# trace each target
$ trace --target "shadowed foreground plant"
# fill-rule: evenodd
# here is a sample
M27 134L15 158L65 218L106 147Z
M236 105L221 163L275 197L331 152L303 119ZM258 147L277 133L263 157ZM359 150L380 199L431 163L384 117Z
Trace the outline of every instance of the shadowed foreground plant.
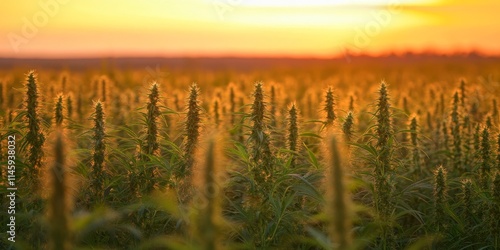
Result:
M327 191L331 193L329 195L327 211L329 219L331 220L330 229L330 234L336 249L349 249L352 241L350 233L351 229L350 212L349 195L346 190L345 181L344 168L343 164L345 164L342 159L337 140L333 135L329 140L328 150L329 158L328 184Z
M61 130L58 130L56 136L54 148L54 154L55 154L53 166L50 171L52 191L49 202L49 217L50 229L49 231L50 249L59 249L57 250L71 249L70 241L71 233L69 223L69 215L67 187L66 160L65 146L63 140L63 135Z
M198 211L196 223L191 228L193 232L197 237L202 248L202 249L211 250L221 249L222 245L221 242L222 238L220 224L222 219L221 214L222 213L220 196L222 187L220 186L219 179L222 173L219 171L225 171L219 168L221 163L220 156L216 147L215 137L211 137L208 141L206 147L203 157L203 164L197 172L201 176L196 176L197 182L198 198L204 200L196 208Z

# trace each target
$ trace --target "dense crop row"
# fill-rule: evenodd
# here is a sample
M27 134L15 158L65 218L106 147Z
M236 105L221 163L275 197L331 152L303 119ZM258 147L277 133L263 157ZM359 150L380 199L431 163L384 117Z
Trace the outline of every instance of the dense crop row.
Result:
M5 139L14 133L19 139L17 167L18 196L16 248L53 249L89 248L200 249L402 249L407 247L437 249L500 249L500 117L495 97L500 96L499 89L473 82L451 80L427 83L414 76L389 77L388 82L352 75L355 86L350 86L345 78L333 82L331 86L315 86L310 78L284 79L279 83L254 81L258 76L243 76L240 82L206 84L182 86L178 83L193 80L180 75L174 80L137 84L136 80L115 74L93 78L81 73L64 73L59 78L48 73L38 79L36 72L30 71L22 82L15 73L0 84L0 98L2 125L1 163L6 166ZM2 207L7 207L6 169L2 168ZM10 246L2 229L1 246ZM396 79L405 83L390 83ZM8 222L2 217L2 226Z

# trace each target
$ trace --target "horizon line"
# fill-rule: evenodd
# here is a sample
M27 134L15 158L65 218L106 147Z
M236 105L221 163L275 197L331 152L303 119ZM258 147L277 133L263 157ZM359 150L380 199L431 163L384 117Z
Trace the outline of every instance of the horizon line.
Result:
M8 57L0 56L0 60L81 60L104 59L269 59L314 60L328 60L345 59L346 57L361 58L399 58L424 56L433 57L466 57L471 56L483 58L500 58L500 53L485 53L477 50L465 51L461 51L450 53L440 53L433 51L419 51L417 52L409 50L411 51L398 52L374 53L348 53L326 56L307 56L285 55L246 55L242 54L238 55L233 54L211 55L139 55L106 55L100 56L96 55L84 56L60 56L52 57L42 56L20 57Z

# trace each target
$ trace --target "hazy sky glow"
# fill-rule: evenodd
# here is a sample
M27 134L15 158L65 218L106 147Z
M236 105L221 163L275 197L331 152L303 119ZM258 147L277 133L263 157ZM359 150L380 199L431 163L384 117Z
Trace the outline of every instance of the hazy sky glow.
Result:
M491 54L500 54L500 24L497 13L500 8L500 2L496 0L477 1L465 0L319 0L154 0L147 1L125 0L88 0L84 1L68 0L19 0L5 2L0 10L0 57L63 57L132 56L258 56L328 57L341 54L347 50L353 53L375 53L434 50L446 53L475 50Z

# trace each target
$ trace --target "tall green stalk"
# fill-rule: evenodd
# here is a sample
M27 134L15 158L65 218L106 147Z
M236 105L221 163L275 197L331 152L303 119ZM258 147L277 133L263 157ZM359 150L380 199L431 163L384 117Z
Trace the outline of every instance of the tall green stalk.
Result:
M254 176L258 182L264 182L273 174L273 158L270 146L270 139L267 130L267 126L264 118L265 116L266 103L264 101L264 97L263 86L261 82L256 83L253 95L254 99L251 110L251 115L252 127L250 137L252 144L252 148L251 157L254 164L253 171Z
M335 102L333 92L333 88L330 86L326 89L325 100L323 109L326 114L326 116L325 125L329 126L333 124L334 120L336 119L335 108Z
M30 71L27 76L26 85L25 83L26 93L25 102L24 106L26 111L25 121L26 123L27 131L25 138L28 150L27 163L27 169L24 173L28 180L28 185L31 185L31 191L37 193L41 190L40 188L39 179L40 173L43 163L44 152L43 147L45 141L45 137L41 127L40 107L38 99L40 99L36 74L34 71Z
M350 143L353 138L353 130L354 120L352 111L349 111L342 125L342 129L344 136L345 141Z
M298 115L298 111L294 103L293 102L289 109L288 114L288 120L287 141L287 149L290 150L291 154L291 166L294 167L296 166L296 155L299 149L300 144L299 141Z
M160 110L158 104L160 100L159 91L159 87L157 83L153 83L150 88L148 98L147 108L147 112L145 118L145 136L146 134L145 144L142 144L142 153L143 151L142 160L145 162L149 162L149 155L158 155L159 151L159 144L158 137L159 133L158 124L158 119L160 115ZM155 174L156 170L155 167L147 165L145 172L146 192L150 192L153 190L156 183L155 178Z
M376 208L381 220L385 222L389 221L393 211L392 195L394 186L392 182L393 176L393 171L391 165L391 156L393 150L391 140L393 136L393 132L391 120L390 101L388 91L385 82L382 82L379 89L379 97L377 103L376 118L377 122L376 127L376 134L377 136L376 147L378 154L378 158L374 169L375 185L374 189L375 193L375 202ZM383 227L383 239L382 246L385 248L395 248L395 241L392 227L389 225Z
M229 98L230 110L229 108L230 116L230 124L232 128L235 124L236 120L236 113L235 115L236 109L236 97L235 90L233 85L230 85L229 88Z
M411 143L413 148L412 150L413 154L412 159L414 167L415 170L420 172L421 171L420 160L420 155L418 137L418 126L416 116L411 119L410 125L410 129Z
M72 94L69 94L66 99L66 109L67 119L71 120L73 115L73 99Z
M468 233L472 232L474 217L474 211L473 213L474 207L473 192L474 192L472 184L472 181L469 179L465 179L462 183L462 192L463 212L464 210L463 217L465 230L464 231Z
M434 219L436 223L436 228L438 232L444 232L446 224L445 215L446 217L445 208L447 204L447 193L448 189L447 184L447 171L443 166L439 166L436 170L434 174Z
M98 203L103 202L105 198L104 196L105 170L106 144L105 140L106 136L105 125L105 115L104 110L103 103L99 101L95 102L93 117L94 125L92 130L93 134L92 141L93 145L92 160L90 175L90 198L98 202Z
M451 115L452 125L453 147L453 166L455 170L463 170L462 161L462 148L461 127L459 115L459 110L458 110L460 103L459 104L460 101L458 92L454 92L452 110Z
M187 108L187 119L185 125L185 132L184 157L185 163L181 170L179 177L184 177L189 178L194 164L195 158L195 152L197 147L200 134L201 116L201 110L199 98L200 92L198 87L194 82L190 87Z
M56 103L54 111L54 117L56 126L58 127L62 126L64 118L63 111L64 107L63 106L63 96L61 93L56 99Z

